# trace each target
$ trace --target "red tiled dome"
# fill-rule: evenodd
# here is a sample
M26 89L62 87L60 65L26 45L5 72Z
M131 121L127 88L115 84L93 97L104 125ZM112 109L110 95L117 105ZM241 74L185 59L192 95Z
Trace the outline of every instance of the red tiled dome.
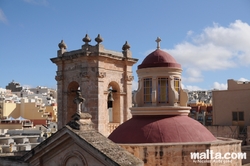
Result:
M169 54L166 52L159 49L156 49L155 51L151 53L143 60L142 64L138 66L138 69L144 68L161 67L168 67L181 68L181 65L177 63L175 59Z
M209 130L208 130L202 125L197 121L192 119L187 116L169 116L135 116L131 119L127 121L122 124L110 134L109 139L116 143L162 143L183 142L202 142L215 141L216 139Z

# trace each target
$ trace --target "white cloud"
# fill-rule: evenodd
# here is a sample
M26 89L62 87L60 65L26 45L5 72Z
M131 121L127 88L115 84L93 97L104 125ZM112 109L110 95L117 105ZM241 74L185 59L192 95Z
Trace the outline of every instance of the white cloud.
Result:
M237 81L249 81L249 80L245 78L241 78Z
M201 74L201 71L194 68L188 68L188 69L184 71L187 75L187 77L182 77L182 81L185 82L191 82L189 83L194 82L202 82L203 80L203 78Z
M200 70L196 70L192 68L189 68L185 71L189 74L187 75L192 75L194 77L201 77L201 73Z
M138 81L133 80L132 85L132 91L137 90L138 90Z
M187 36L191 36L193 34L193 30L192 32L191 30L187 32Z
M217 82L214 82L213 85L212 89L222 90L226 90L228 87L227 83L225 84ZM249 80L245 78L241 78L237 80L235 81L249 81Z
M0 7L0 22L4 22L2 23L7 24L8 22L8 21L2 9Z
M187 85L185 86L183 83L182 85L182 89L186 89L190 91L192 91L203 90L203 89L197 86Z
M227 88L227 84L220 83L216 82L214 82L213 87L213 89L222 90L226 90Z
M250 25L239 20L234 21L236 22L231 23L228 27L224 27L214 23L212 27L205 28L201 34L194 36L192 31L189 31L187 34L193 37L191 42L185 41L181 43L176 45L173 49L164 49L169 53L174 56L178 63L180 63L186 73L186 78L183 79L184 82L196 82L203 81L202 71L217 70L223 70L241 65L250 65L250 41L249 43L250 35Z
M202 82L203 80L203 78L195 77L190 76L186 77L183 77L182 75L182 81L184 82L193 83L198 82Z

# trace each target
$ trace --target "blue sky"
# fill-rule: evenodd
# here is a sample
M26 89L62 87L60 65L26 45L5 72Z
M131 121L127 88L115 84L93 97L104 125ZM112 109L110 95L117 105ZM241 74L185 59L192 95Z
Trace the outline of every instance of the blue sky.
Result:
M95 44L94 39L99 33L104 38L103 44L106 49L121 51L122 46L127 40L130 44L133 57L139 59L138 63L133 67L135 78L133 88L137 86L136 68L140 64L147 54L156 49L155 39L159 36L162 40L161 44L161 48L169 53L181 64L183 69L182 78L183 87L191 90L204 89L226 89L227 79L232 79L246 81L250 80L249 70L250 66L250 0L208 0L210 1L192 0L187 1L181 0L153 0L140 1L128 0L124 1L112 0L107 1L99 0L88 1L78 0L71 1L67 0L17 0L13 1L5 0L0 0L0 76L0 88L4 88L10 82L14 80L24 86L34 87L39 86L44 86L56 88L56 82L54 78L56 73L56 65L51 62L50 58L56 57L56 53L58 49L58 43L63 39L68 46L67 50L69 51L81 48L83 38L87 32L92 39L91 44Z

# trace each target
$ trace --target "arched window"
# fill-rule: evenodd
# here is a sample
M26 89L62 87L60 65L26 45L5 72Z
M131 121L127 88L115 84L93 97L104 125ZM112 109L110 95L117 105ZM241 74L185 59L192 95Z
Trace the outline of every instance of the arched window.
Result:
M168 97L169 99L168 94L168 78L158 78L158 103L167 103L168 101Z
M145 78L144 81L144 101L145 105L147 103L152 103L152 78Z
M66 120L67 118L66 123L68 123L71 119L72 115L74 115L76 113L77 109L77 105L73 102L76 97L76 94L77 90L80 90L80 88L79 84L75 81L74 81L70 83L69 82L67 93L68 91L67 96L67 115Z
M119 84L116 82L113 81L109 83L108 87L107 100L107 104L109 120L110 123L120 123L120 93L119 95L120 89Z

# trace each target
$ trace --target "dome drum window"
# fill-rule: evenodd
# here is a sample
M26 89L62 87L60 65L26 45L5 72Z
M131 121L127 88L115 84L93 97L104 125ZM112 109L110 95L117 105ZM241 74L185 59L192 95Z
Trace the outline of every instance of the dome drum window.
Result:
M178 78L174 78L174 87L178 94L178 103L180 100L180 79Z
M168 78L158 78L158 103L168 103L169 96L168 91Z
M145 104L152 103L152 78L145 78L144 81L144 102Z

